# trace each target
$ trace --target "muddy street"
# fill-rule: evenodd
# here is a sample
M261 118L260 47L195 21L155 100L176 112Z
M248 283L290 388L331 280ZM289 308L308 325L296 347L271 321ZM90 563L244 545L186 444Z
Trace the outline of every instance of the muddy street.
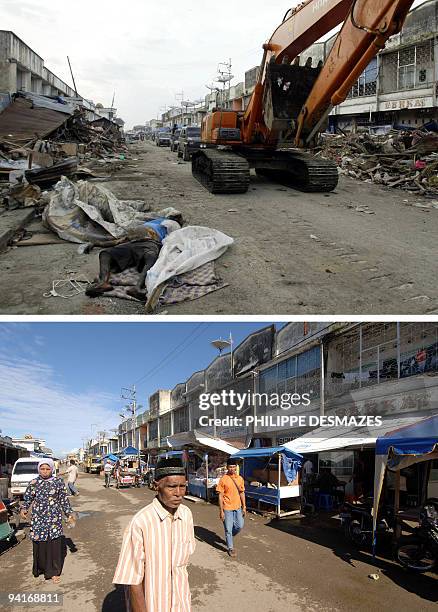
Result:
M237 559L227 557L217 506L200 501L196 503L186 501L195 516L196 551L192 557L189 572L194 612L229 610L233 612L243 608L261 612L299 611L304 610L347 611L353 608L358 611L385 610L433 610L437 601L433 576L410 576L387 558L379 558L375 568L369 553L355 550L345 543L337 519L321 515L313 519L272 521L259 515L249 514L242 534L236 539ZM116 612L121 609L123 590L111 584L124 528L135 513L154 498L150 489L104 489L102 476L80 474L79 484L80 496L70 499L79 516L76 528L66 531L68 549L61 585L56 585L31 575L31 541L27 538L1 555L3 585L13 592L56 593L64 595L63 609L85 612ZM55 610L55 606L38 605L38 611ZM374 582L367 575L377 571L380 579Z
M191 177L191 164L182 162L166 147L156 147L151 141L131 146L131 156L118 171L102 184L123 199L144 199L154 211L171 205L182 212L186 224L206 226L220 230L234 239L234 244L216 263L216 271L228 286L199 299L168 306L160 310L170 314L312 314L316 313L363 314L429 314L438 312L438 290L433 282L437 252L438 211L427 199L341 176L336 191L329 194L305 194L252 174L249 193L241 195L212 195ZM97 275L98 249L89 254L78 254L78 245L66 242L40 246L16 247L0 255L0 277L3 290L0 300L0 313L12 314L143 314L143 304L107 297L91 299L80 294L67 299L47 296L54 280L81 276L92 280ZM46 233L39 220L35 220L26 228L35 234Z

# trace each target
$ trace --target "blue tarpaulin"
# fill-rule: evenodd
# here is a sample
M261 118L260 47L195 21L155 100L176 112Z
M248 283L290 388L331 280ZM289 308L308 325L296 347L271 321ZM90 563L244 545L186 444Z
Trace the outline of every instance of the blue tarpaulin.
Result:
M118 457L113 454L108 454L103 457L103 461L109 461L116 462L118 459Z
M433 458L438 450L438 414L429 417L387 433L376 440L375 471L373 515L373 553L375 553L377 516L385 472L387 468L394 471L398 471L420 461L426 461Z
M404 427L392 432L388 432L385 436L377 439L376 444L376 455L387 455L389 451L391 455L419 455L431 453L438 442L438 414L408 426Z
M131 446L128 446L120 452L121 456L136 455L138 455L138 451L135 447Z
M302 456L282 446L277 447L253 448L238 451L231 456L237 459L244 459L241 474L246 481L250 481L254 470L261 469L265 469L269 465L278 469L278 454L281 458L281 466L289 484L295 480L303 462ZM271 504L278 505L280 500L280 490L276 488L264 486L259 487L247 484L246 489L247 496L255 500Z

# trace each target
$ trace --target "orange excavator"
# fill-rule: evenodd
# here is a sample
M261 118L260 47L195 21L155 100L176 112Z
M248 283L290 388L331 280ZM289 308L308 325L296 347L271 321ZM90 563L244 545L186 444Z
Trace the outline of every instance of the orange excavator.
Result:
M264 54L253 93L246 111L216 110L204 116L201 133L201 149L192 157L192 175L212 193L244 193L248 190L251 166L259 174L308 192L328 192L336 187L338 179L337 167L332 161L313 156L310 152L317 142L320 132L326 128L329 113L334 107L345 100L351 88L372 59L384 46L389 37L400 31L413 0L309 0L288 11L269 41L263 45ZM300 54L342 22L342 27L323 65L313 66L308 58L304 65L300 65Z

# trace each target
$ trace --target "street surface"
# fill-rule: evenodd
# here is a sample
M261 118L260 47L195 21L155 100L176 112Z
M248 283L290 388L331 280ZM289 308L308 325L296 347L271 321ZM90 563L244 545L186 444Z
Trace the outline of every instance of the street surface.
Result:
M189 568L193 612L240 612L247 609L256 612L274 612L391 611L406 612L435 610L438 596L436 575L415 576L408 573L388 559L379 557L377 567L372 565L370 553L357 551L346 544L337 520L322 516L311 519L285 519L273 522L258 515L248 514L243 532L236 539L237 559L231 559L226 555L217 506L186 501L194 515L197 547ZM80 517L74 529L65 531L69 548L60 586L32 576L32 544L27 538L1 555L1 589L16 592L56 592L64 595L63 610L82 612L123 612L123 591L111 584L125 526L134 514L153 499L153 492L146 488L121 490L104 488L102 477L81 473L78 483L80 496L70 499ZM58 607L37 605L30 608L42 612L54 612ZM377 572L380 580L374 581L367 576ZM15 606L8 610L25 609Z
M164 312L170 314L424 314L438 313L438 287L435 282L437 257L438 211L428 199L341 176L337 190L330 194L304 194L252 174L250 190L244 195L211 195L191 177L191 163L177 162L177 156L166 147L157 147L150 141L131 147L131 159L103 185L122 199L144 199L154 211L172 205L183 213L186 224L203 225L218 229L234 238L235 243L216 264L217 273L228 283L227 287L197 300L166 307ZM0 281L3 290L0 299L0 312L6 314L142 314L145 308L138 303L108 298L91 299L81 295L68 299L42 296L51 290L53 280L67 278L68 274L84 275L91 280L97 275L98 249L87 255L78 255L76 244L65 243L13 248L0 256ZM27 229L37 233L44 231L40 221L35 221Z

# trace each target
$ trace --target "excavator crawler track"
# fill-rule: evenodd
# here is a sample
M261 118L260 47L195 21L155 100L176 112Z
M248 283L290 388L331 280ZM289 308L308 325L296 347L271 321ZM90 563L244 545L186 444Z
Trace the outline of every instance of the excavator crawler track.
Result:
M212 193L245 193L248 189L250 178L249 164L245 158L239 155L225 151L210 149L207 149L196 152L193 156L192 161L192 175L205 187Z
M310 154L300 153L279 152L281 161L287 161L287 169L280 169L260 168L256 170L258 175L261 175L281 184L292 187L305 192L330 192L336 188L338 181L338 170L336 165L333 161L314 157Z

